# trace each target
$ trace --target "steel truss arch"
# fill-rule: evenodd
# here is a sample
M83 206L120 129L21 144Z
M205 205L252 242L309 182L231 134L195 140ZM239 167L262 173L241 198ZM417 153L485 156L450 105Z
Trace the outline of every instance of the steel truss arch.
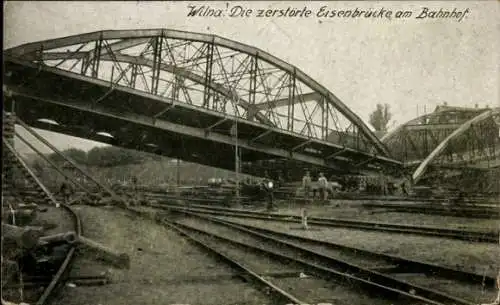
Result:
M443 140L419 165L413 173L412 178L414 183L418 182L418 180L422 178L423 175L432 162L437 159L440 154L449 146L451 141L455 140L464 135L465 133L473 128L475 124L478 124L499 115L500 113L500 108L495 108L495 109L484 111L463 123ZM494 145L498 145L499 140L498 139L499 134L497 134L497 139L486 139L491 141Z
M3 52L5 57L51 66L51 61L57 61L51 67L72 72L79 66L81 74L103 79L107 77L113 86L124 86L139 90L137 83L140 79L144 84L145 90L157 95L164 89L173 100L183 97L188 103L191 95L200 94L203 101L203 107L226 111L227 103L231 103L235 116L244 117L251 120L255 118L261 123L323 141L331 142L386 157L390 156L385 146L353 112L331 92L296 67L258 48L214 35L164 29L151 29L147 30L107 30L25 44ZM103 62L112 63L111 76L103 72ZM146 46L146 51L136 54L126 53L135 48ZM164 80L163 73L169 73L172 79ZM288 107L281 113L276 111L280 107ZM152 70L140 73L144 66ZM116 81L114 73L115 67L119 74ZM237 69L227 69L231 65L237 65ZM239 114L238 107L242 108L245 113ZM128 64L127 68L121 67L120 63ZM195 90L201 84L201 93ZM70 69L65 64L74 64ZM194 84L186 84L187 79ZM338 118L344 116L344 121Z
M391 152L392 157L405 163L405 167L410 167L417 166L447 137L464 123L481 113L488 110L487 108L469 108L442 106L438 106L434 112L422 115L403 124L383 136L381 140Z
M475 109L455 107L448 107L446 106L442 107L438 107L434 112L422 115L407 122L399 126L395 129L385 134L381 138L382 143L386 143L396 136L407 126L412 125L416 125L425 124L426 121L432 120L439 121L440 116L459 113L472 113L476 112L478 113L483 111L485 109Z

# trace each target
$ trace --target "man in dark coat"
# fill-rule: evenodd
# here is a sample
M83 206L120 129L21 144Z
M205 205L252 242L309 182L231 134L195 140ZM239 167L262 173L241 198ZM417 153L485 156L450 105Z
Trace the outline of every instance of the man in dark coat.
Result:
M263 191L265 192L267 205L267 210L270 211L272 210L274 206L273 204L274 194L273 195L274 189L274 184L272 180L268 179L264 179L261 185Z
M64 203L68 204L70 200L70 198L73 193L73 189L72 185L67 181L69 180L65 180L61 185L59 192L63 197Z

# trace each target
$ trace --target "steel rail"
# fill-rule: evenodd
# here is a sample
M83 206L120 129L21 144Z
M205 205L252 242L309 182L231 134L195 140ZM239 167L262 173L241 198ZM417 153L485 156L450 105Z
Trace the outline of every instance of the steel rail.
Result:
M36 305L42 305L47 304L50 299L55 295L57 291L63 287L63 283L68 275L71 265L75 257L76 251L76 245L72 245L65 258L63 262L45 290L41 297L37 300ZM75 224L74 230L79 237L82 233L82 226L81 221L78 215L72 208L65 204L60 204L71 216Z
M455 211L474 212L482 211L491 212L497 212L500 207L500 205L489 204L485 204L479 205L480 204L468 205L464 204L452 205L432 205L427 203L423 204L412 204L404 203L406 204L392 203L364 203L363 206L372 207L396 208L400 207L409 208L423 208L432 210L436 211L443 210Z
M276 245L300 253L297 256L307 257L309 261L319 262L324 266L334 266L344 273L353 275L359 279L366 279L372 283L380 285L386 290L394 290L398 291L404 295L409 291L413 291L412 295L417 299L445 304L452 304L456 305L463 304L473 305L469 301L446 294L438 291L413 284L395 278L354 264L340 259L331 257L316 251L311 250L303 246L285 241L281 239L246 228L237 224L230 223L214 218L192 213L188 214L204 220L222 225L226 227L244 232L265 242L271 242ZM217 238L221 235L213 235Z
M42 190L49 199L55 206L59 206L60 204L59 203L52 194L41 182L31 169L28 166L21 157L15 150L8 142L3 136L2 138L3 144L16 160L22 167L30 176Z
M38 178L4 137L2 139L4 144L7 149L14 157L24 170L26 170L36 183L47 195L49 199L53 202L55 206L60 206L68 212L73 219L75 232L79 235L82 234L82 226L81 221L76 212L67 205L59 203L45 186L41 182ZM50 298L57 292L57 288L61 288L61 284L64 280L65 275L69 272L71 264L75 256L76 246L72 246L68 252L63 262L56 273L52 278L49 284L35 304L38 305L43 305L47 303Z
M393 270L405 271L423 273L429 275L456 280L469 283L481 283L488 287L494 287L496 279L494 276L483 275L479 274L450 268L442 266L419 261L412 260L398 256L390 255L335 243L296 235L274 230L235 222L227 220L217 219L220 222L234 225L254 231L273 236L294 240L298 242L312 244L326 247L335 250L354 255L367 257L381 260L395 264ZM201 216L199 213L197 217Z
M217 257L221 259L232 267L250 276L253 281L270 289L273 294L273 298L277 303L275 304L288 304L291 302L294 304L305 304L304 302L273 284L247 267L240 263L200 240L195 237L191 235L185 230L182 229L179 225L166 220L161 220L160 223L172 229L189 240L189 241L206 250ZM245 279L249 279L246 276Z
M164 217L135 209L131 207L121 207L133 214L156 222L169 227L188 239L190 241L202 248L208 251L208 253L213 255L217 258L220 258L234 268L243 272L236 275L239 276L249 275L251 278L245 277L243 279L249 279L270 289L273 294L273 296L277 301L286 302L282 304L289 304L290 301L294 304L306 304L299 300L294 296L281 289L268 281L263 277L254 272L247 267L241 264L207 244L199 240L192 236L176 224L165 219Z
M257 246L238 241L221 235L206 231L187 225L176 222L176 225L188 230L206 235L221 241L273 258L296 263L305 267L308 273L317 275L321 278L332 279L340 279L346 281L350 284L355 283L361 287L373 292L377 292L380 297L382 291L385 297L389 295L407 300L412 302L419 301L427 304L442 305L446 304L463 305L473 305L470 302L435 292L394 279L388 277L382 274L367 270L360 267L337 261L335 264L337 267L343 263L342 271L328 267L335 260L301 247L292 244L286 245L287 249L287 253L291 250L298 253L293 254L284 254L283 252L269 249L263 246ZM262 240L278 243L281 247L286 246L281 241L261 235ZM418 295L423 294L439 299L438 300ZM306 256L307 260L300 258L302 256ZM357 274L352 274L355 269ZM259 236L256 232L253 236ZM313 263L309 262L312 260L316 261ZM321 259L321 263L316 262ZM386 282L381 284L384 279ZM387 285L393 285L393 287Z
M102 189L106 191L111 197L116 199L120 199L110 188L100 182L90 175L73 161L65 155L54 146L51 144L44 138L40 135L24 122L18 118L16 118L16 122L19 124L25 129L32 135L40 141L51 149L58 155L68 162L77 170L86 177L92 181L98 186Z
M59 173L67 179L71 181L74 185L80 188L87 193L91 194L90 190L85 187L80 183L76 182L74 178L67 174L62 170L52 161L44 154L42 153L37 149L27 140L19 134L20 133L15 132L15 136L18 138L31 149L41 158L48 163Z
M210 253L222 258L230 264L235 264L240 270L242 265L236 262L231 259L227 260L227 256L222 254L214 248L191 236L187 231L204 234L208 236L228 243L237 246L277 259L297 263L310 269L315 274L319 274L321 278L347 279L349 284L356 283L362 287L370 288L379 296L381 290L395 297L402 298L406 300L416 301L420 301L427 305L445 305L444 303L438 302L414 295L410 292L402 291L374 283L367 279L362 279L348 273L338 271L319 265L310 263L292 256L284 255L261 247L249 245L241 242L230 239L176 222L169 221L164 217L157 214L151 215L150 213L128 207L125 207L126 210L140 217L151 219L159 223L169 227L175 230L192 241L206 249L210 249ZM307 304L299 301L292 304ZM257 276L260 282L259 276L253 272L252 276ZM268 283L265 279L261 279ZM464 303L467 305L473 304ZM273 287L279 288L273 285Z
M319 226L350 228L354 229L395 233L408 234L463 240L470 242L475 242L498 243L499 233L495 232L469 231L445 228L421 226L414 226L394 224L378 222L372 222L330 218L309 217L308 224ZM256 219L271 221L290 222L297 223L302 221L301 216L295 215L248 211L227 208L199 206L195 205L155 204L149 204L150 207L162 209L182 209L188 211L221 216L229 216Z
M370 203L366 203L362 206L369 208L380 208L385 209L390 211L412 213L418 213L438 215L448 216L463 217L476 218L489 219L500 218L500 207L475 207L471 206L467 207L455 206L433 206L421 205L417 206L407 205L391 205Z

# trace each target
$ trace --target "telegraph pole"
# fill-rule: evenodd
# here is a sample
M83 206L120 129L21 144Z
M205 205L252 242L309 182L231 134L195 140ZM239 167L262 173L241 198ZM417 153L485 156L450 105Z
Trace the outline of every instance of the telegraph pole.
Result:
M240 200L239 181L239 156L238 135L238 124L236 119L234 124L231 129L231 133L235 138L235 165L236 185L236 201L238 204Z
M236 198L237 204L239 204L240 198L239 182L240 182L239 176L240 166L239 146L238 145L238 123L236 120L236 150L235 148L236 154L236 162L235 166L236 174Z
M180 186L180 160L181 159L177 158L177 167L176 165L177 169L176 172L177 178L176 176L177 184L177 188L181 187Z
M239 156L238 135L238 111L237 106L239 103L239 97L236 92L233 92L233 98L236 102L235 109L235 123L231 128L230 132L234 137L235 135L235 164L236 186L236 203L239 204L240 200L239 179Z

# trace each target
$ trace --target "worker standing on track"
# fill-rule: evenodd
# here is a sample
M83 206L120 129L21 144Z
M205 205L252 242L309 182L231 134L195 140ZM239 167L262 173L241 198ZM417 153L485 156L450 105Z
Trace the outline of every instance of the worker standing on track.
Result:
M380 170L379 175L379 179L381 194L384 195L388 195L387 178L385 174L384 174L382 170Z
M282 170L278 171L278 177L276 183L277 184L275 188L277 189L283 186L284 186L285 181L283 175L282 171L280 171Z
M321 173L319 174L318 183L320 194L320 196L326 201L328 197L328 182L326 178L323 173Z
M306 171L306 173L302 180L302 186L304 191L304 195L305 199L309 199L311 188L311 184L312 182L309 171Z
M408 196L409 194L409 190L408 190L410 181L411 180L406 177L403 180L402 184L401 182L401 190L404 195Z
M65 204L69 204L70 199L73 192L73 190L72 185L68 182L67 178L61 185L59 192L63 197L63 200Z
M136 176L132 176L131 181L132 179L132 183L133 191L136 195L138 188L138 178Z
M131 198L134 205L138 205L139 201L138 186L138 179L135 175L131 177L132 186L133 192L133 197Z
M274 184L272 180L270 179L264 179L262 183L262 187L266 194L267 207L267 211L271 211L274 207L273 201L274 197L273 191L274 187Z

